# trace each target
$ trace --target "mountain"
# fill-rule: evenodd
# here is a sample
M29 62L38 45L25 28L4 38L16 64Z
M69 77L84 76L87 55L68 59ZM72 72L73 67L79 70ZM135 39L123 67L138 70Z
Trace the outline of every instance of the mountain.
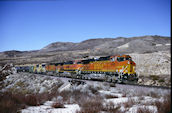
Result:
M127 54L136 53L141 54L157 52L162 51L170 51L171 47L171 38L169 37L159 36L155 35L153 36L149 36L133 37L127 38L123 37L111 38L104 38L90 39L83 41L79 43L67 42L55 42L48 45L39 50L31 51L18 51L14 50L10 51L0 52L0 64L11 63L18 64L33 63L54 62L59 62L81 58L87 56L104 56L118 54Z
M85 50L89 50L87 49L94 50L99 50L99 49L103 50L110 49L114 51L119 51L131 53L134 52L140 52L138 53L148 52L161 51L170 49L168 44L170 44L170 40L172 40L168 37L156 36L150 36L136 37L126 38L122 37L116 38L105 38L91 39L83 41L79 43L65 42L58 42L52 43L48 45L39 51L68 51Z

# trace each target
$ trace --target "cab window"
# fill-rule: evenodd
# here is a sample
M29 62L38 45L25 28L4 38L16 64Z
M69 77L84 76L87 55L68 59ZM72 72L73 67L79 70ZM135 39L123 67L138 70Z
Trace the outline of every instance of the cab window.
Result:
M125 60L125 58L123 57L117 57L117 61L120 62Z
M115 61L115 58L111 58L111 61Z
M133 60L131 58L127 57L126 60Z
M77 64L81 64L81 62L77 62Z

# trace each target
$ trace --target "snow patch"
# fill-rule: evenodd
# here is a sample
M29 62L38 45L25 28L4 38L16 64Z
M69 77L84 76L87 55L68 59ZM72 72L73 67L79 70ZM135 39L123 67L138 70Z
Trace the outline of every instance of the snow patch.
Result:
M151 106L139 105L135 105L129 109L130 110L125 113L138 113L138 110L139 108L144 109L146 108L147 109L150 111L152 112L150 113L157 113L157 107L155 106Z
M129 47L129 43L127 43L123 45L116 48L128 48Z
M70 88L71 84L70 83L66 83L64 84L59 88L59 92L62 92L64 90L68 90Z
M166 43L168 44L164 44L167 45L172 45L170 43Z
M122 94L120 93L115 93L110 91L100 90L99 89L99 93L103 94L104 95L110 95L120 97L122 97Z
M156 46L162 46L162 44L156 44Z
M53 101L47 101L44 105L33 107L29 107L20 111L23 113L75 113L80 110L80 108L78 104L67 104L63 106L66 108L52 108L51 106L53 103Z

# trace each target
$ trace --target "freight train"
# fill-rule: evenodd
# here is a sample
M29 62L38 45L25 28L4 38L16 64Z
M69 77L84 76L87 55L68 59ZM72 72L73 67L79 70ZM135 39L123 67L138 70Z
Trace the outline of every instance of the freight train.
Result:
M61 76L74 78L85 79L95 79L100 80L113 82L124 83L132 82L136 83L138 79L138 77L135 71L136 67L136 65L135 63L129 55L116 55L112 56L109 56L97 58L98 59L94 58L90 59L78 60L64 62L54 63L46 63L30 65L20 65L16 66L17 71L19 72L23 71L26 72L43 74L47 74L57 76Z

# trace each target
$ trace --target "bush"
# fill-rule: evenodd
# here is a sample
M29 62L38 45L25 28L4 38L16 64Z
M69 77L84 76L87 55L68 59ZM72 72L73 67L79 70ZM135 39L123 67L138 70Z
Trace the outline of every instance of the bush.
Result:
M159 101L156 101L155 104L156 108L157 106L158 112L159 113L171 113L171 95L169 95L171 94L167 95L164 97L164 101L163 102Z
M52 107L55 108L66 108L63 106L65 105L61 103L56 101L56 102L52 104Z
M104 111L112 113L121 113L121 111L119 111L120 107L120 106L115 107L115 104L112 102L108 102L110 103L107 103L103 110Z
M38 96L33 94L25 96L25 101L24 99L25 104L31 106L35 106L39 105L38 102L39 104L38 100Z
M93 94L98 94L99 92L98 91L99 87L95 88L91 86L89 86L89 91L90 89Z
M165 80L163 79L161 79L157 82L165 82Z
M106 99L114 98L118 98L118 96L108 94L106 95L105 96Z
M82 106L80 107L82 107L80 113L97 113L101 111L102 109L103 111L103 105L102 100L98 99L90 99L88 100L83 102Z
M149 91L151 92L146 95L149 96L150 96L154 98L159 98L159 97L158 93L151 91Z
M131 98L128 98L128 101L123 103L124 107L127 108L131 107L136 104L138 103L138 102Z
M24 95L20 94L22 95L17 94L13 94L9 92L3 92L5 93L1 93L0 98L0 111L3 113L17 113L15 112L19 111L19 109L25 108L25 105L23 101Z
M150 75L150 77L153 81L158 80L159 80L159 76L155 75Z
M44 103L45 101L50 100L54 97L55 97L59 94L57 93L59 92L55 91L50 93L34 94L26 94L28 95L21 93L16 93L18 94L9 92L0 93L0 111L3 113L15 113L19 111L21 109L25 108L25 106L37 106Z
M146 107L142 107L144 108L140 107L137 109L137 113L152 113L152 111Z

